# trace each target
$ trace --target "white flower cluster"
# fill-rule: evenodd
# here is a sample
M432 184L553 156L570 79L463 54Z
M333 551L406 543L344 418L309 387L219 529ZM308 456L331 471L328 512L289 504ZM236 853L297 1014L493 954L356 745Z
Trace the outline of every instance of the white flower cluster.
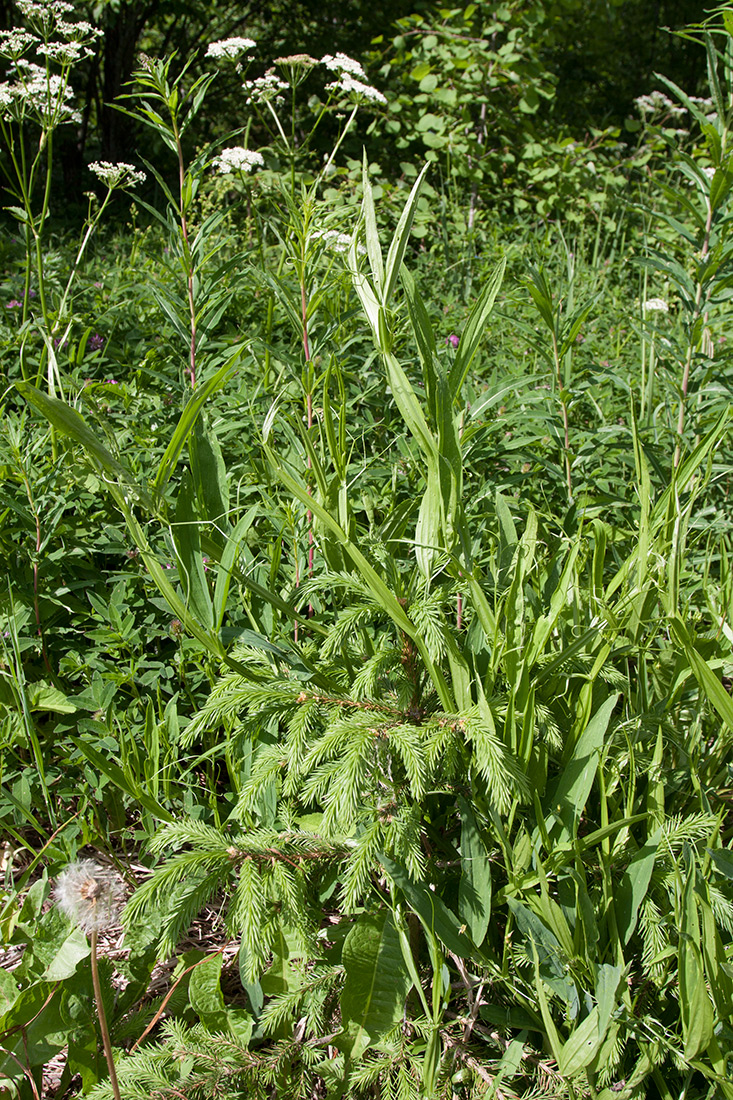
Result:
M311 239L317 240L321 240L326 244L334 251L340 253L345 253L351 248L352 238L349 234L340 233L335 230L315 230L311 235ZM360 254L366 254L366 247L360 243L357 247Z
M65 36L70 40L75 41L83 39L89 39L100 38L104 36L104 32L100 29L93 27L89 22L82 20L75 22L67 22L59 19L56 24L56 29L58 33Z
M269 100L277 100L281 93L291 86L280 78L270 69L264 76L243 83L243 88L247 94L246 104L257 103L263 103Z
M15 61L26 52L31 45L40 42L38 36L28 32L17 29L0 31L0 55Z
M660 298L652 298L645 301L643 305L644 312L650 312L669 313L669 308L667 302Z
M58 18L63 15L74 11L74 6L66 0L47 0L47 2L36 2L36 0L16 0L17 6L23 15L27 18L45 23Z
M29 115L35 116L44 128L65 122L81 122L81 115L72 107L73 91L62 77L47 73L46 69L24 59L17 59L14 73L16 81L0 83L0 111L4 117L21 121Z
M675 103L667 96L659 91L654 91L650 94L638 97L634 101L639 109L640 113L646 117L664 113L671 118L684 118L686 111L684 107Z
M57 879L54 891L54 898L60 910L77 926L87 933L99 932L114 926L118 919L124 896L123 885L115 873L102 867L93 860L81 860L67 866Z
M36 49L37 54L46 56L51 60L63 64L72 64L89 57L93 56L93 51L78 41L73 40L66 42L50 42L38 45Z
M110 189L117 187L133 187L147 179L145 172L137 169L132 165L124 162L115 163L104 161L99 162L93 162L88 165L89 170L93 173Z
M383 104L387 103L386 97L379 91L375 88L351 77L348 73L343 72L339 81L330 84L325 87L327 91L337 92L338 91L348 94L353 94L360 98Z
M335 56L326 54L322 57L320 63L326 66L329 70L341 73L346 73L361 78L366 79L366 74L363 68L359 62L349 57L343 53L337 53Z
M209 44L206 52L206 56L216 58L224 58L232 60L238 60L241 55L252 49L256 46L256 42L252 39L240 37L231 37L226 39L220 40Z
M714 166L703 167L703 172L708 179L711 180L714 178L716 170Z
M218 172L223 175L235 173L251 173L255 168L264 166L264 160L260 153L240 147L231 147L223 150L221 154L214 158L213 163Z

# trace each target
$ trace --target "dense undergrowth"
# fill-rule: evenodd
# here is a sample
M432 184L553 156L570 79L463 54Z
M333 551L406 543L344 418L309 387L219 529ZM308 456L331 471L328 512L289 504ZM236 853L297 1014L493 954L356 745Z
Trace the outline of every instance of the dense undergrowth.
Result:
M212 174L213 148L186 159L181 136L211 85L146 58L126 106L181 167L177 187L158 177L165 205L134 205L125 231L104 230L100 214L135 182L132 168L97 167L107 195L94 201L79 245L49 233L44 142L32 161L20 134L35 121L50 139L66 108L3 122L16 176L18 228L3 235L2 555L9 568L0 594L3 859L0 1096L39 1097L45 1064L65 1052L56 1097L555 1097L730 1098L733 1001L731 539L731 363L726 326L730 286L730 12L706 39L711 101L692 100L666 82L693 136L649 131L651 156L604 205L571 223L499 225L425 172L373 196L368 159L325 199L331 161L315 175L280 122L279 168ZM122 944L99 916L114 881L129 888ZM50 884L67 865L94 856L100 866L66 874L50 906ZM345 63L332 69L356 109L376 98L347 85ZM99 969L107 1026L99 1020L90 959ZM291 87L310 62L289 58ZM112 1047L118 1081L110 1081L103 1045Z

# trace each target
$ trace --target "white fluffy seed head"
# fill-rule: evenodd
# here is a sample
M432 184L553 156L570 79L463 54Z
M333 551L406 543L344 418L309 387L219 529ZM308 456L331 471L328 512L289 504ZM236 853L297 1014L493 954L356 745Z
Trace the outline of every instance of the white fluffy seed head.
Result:
M53 895L58 908L77 926L87 933L103 931L115 925L120 914L124 893L122 885L117 875L92 860L80 860L68 865L57 879Z

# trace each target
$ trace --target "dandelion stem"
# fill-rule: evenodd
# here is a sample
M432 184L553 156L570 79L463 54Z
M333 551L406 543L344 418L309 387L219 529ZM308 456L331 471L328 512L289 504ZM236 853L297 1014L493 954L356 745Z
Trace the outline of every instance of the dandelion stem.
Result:
M112 1048L103 1001L99 974L97 950L98 942L98 933L96 928L91 931L91 956L92 978L100 1029L102 1037L104 1052L108 1067L111 1085L115 1100L122 1100L117 1078Z

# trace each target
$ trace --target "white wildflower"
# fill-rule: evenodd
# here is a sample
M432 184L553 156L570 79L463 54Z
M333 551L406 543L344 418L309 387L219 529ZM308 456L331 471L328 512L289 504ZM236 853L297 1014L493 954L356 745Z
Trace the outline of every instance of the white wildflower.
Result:
M252 49L256 46L256 42L252 39L241 37L231 37L225 39L210 43L206 52L206 57L221 58L235 60L239 59L242 54Z
M660 298L652 298L645 301L643 305L644 312L652 312L669 313L669 307L666 301Z
M17 60L34 43L41 42L37 36L25 31L14 29L0 32L0 55L12 60Z
M669 97L659 91L654 91L647 95L638 97L634 101L639 109L641 114L645 116L651 116L662 113L672 118L682 118L685 114L685 108L679 104L675 104Z
M67 81L56 75L47 74L46 69L20 57L16 62L14 73L16 80L13 84L7 82L3 84L2 106L6 115L10 115L20 121L29 114L35 114L38 121L44 126L53 126L68 121L80 122L80 114L71 107L73 92Z
M375 88L351 77L348 73L343 72L338 82L334 82L326 86L326 90L331 91L339 91L349 94L354 94L360 98L383 104L387 103L386 97L379 91Z
M237 172L244 173L250 173L257 167L264 167L264 160L260 153L239 147L232 147L223 150L220 155L213 159L213 163L219 173L224 175Z
M123 162L114 163L105 161L93 162L88 165L89 170L95 174L108 188L121 187L131 187L143 182L147 178L145 172L137 169L131 164Z
M117 922L123 899L123 888L117 874L102 867L93 860L82 860L71 864L59 875L54 891L54 899L60 910L77 926L87 933L98 932L113 926Z
M708 179L711 180L714 178L716 170L712 165L707 167L703 168L703 172Z
M36 0L16 0L17 6L24 16L30 19L46 23L74 10L74 6L66 0L50 0L50 2L36 2Z
M44 55L61 64L73 64L81 60L92 56L93 52L76 40L66 42L51 42L39 45L36 50L37 54Z
M80 20L76 22L70 22L59 20L56 24L56 31L61 34L72 40L80 40L88 38L99 38L103 37L104 33L101 29L96 28L87 21Z
M335 56L327 54L322 57L320 63L325 65L329 70L341 73L346 73L358 77L366 79L366 74L360 63L344 54L339 52Z
M273 73L270 69L264 76L243 83L243 88L247 94L246 104L261 103L278 98L280 94L291 86Z
M334 252L345 253L350 249L352 242L352 238L349 234L340 233L335 230L316 230L311 233L311 239L317 240L321 240L329 246ZM366 254L366 249L363 244L358 244L358 250L360 254Z
M274 58L273 64L292 68L298 67L309 69L319 64L319 60L307 54L301 53Z

